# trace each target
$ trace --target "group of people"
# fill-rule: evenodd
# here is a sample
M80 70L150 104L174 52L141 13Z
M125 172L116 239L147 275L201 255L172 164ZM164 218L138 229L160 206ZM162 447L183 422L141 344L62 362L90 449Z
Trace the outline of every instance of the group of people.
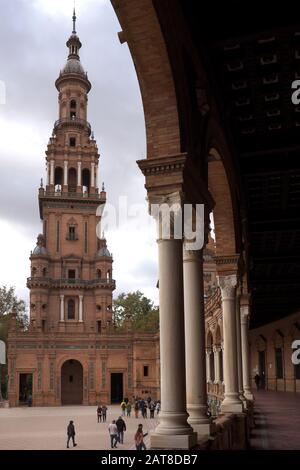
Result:
M155 401L149 396L146 401L144 398L134 397L131 403L128 398L123 398L125 399L121 402L121 406L122 416L131 417L132 408L134 410L135 418L139 418L139 412L144 419L148 417L147 412L149 409L149 414L152 419L155 417L155 411L158 416L160 409L160 401Z
M106 422L107 410L108 409L106 405L104 404L102 405L98 404L97 409L97 417L98 423L104 421L102 422Z
M111 442L111 448L117 448L117 444L118 442L122 444L124 443L124 433L126 430L126 424L121 415L117 420L113 420L109 427L109 431ZM134 438L136 450L146 450L146 446L144 441L144 437L146 437L149 433L144 433L143 428L143 424L139 424L136 432Z
M133 397L132 401L125 397L121 404L122 415L116 420L112 420L108 427L108 431L110 436L110 440L111 448L117 448L117 443L124 444L124 433L126 430L126 424L123 418L125 415L130 418L132 409L134 410L135 416L137 419L140 413L143 418L147 418L147 410L149 410L150 418L155 418L155 413L158 415L160 411L160 401L155 401L149 396L146 400L139 397ZM136 450L146 450L146 446L143 438L149 433L144 433L143 428L143 424L139 424L136 432L134 436L134 439ZM97 404L97 423L106 423L107 413L108 407L104 404ZM71 439L74 447L78 445L75 442L75 430L74 421L70 421L67 430L67 449L68 447Z

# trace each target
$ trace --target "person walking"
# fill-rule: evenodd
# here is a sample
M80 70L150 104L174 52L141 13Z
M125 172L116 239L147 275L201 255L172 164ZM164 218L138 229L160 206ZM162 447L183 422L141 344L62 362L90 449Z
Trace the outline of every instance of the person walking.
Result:
M106 404L102 405L102 417L103 423L106 422L107 413L107 409L108 409L106 405L104 405Z
M136 450L146 450L146 446L144 442L144 437L147 436L148 433L143 434L143 424L139 424L138 427L138 428L134 437L136 448Z
M99 405L98 404L97 411L97 417L98 423L100 422L101 424L102 416L102 407Z
M116 425L116 421L114 419L110 425L109 424L108 430L110 435L111 443L111 448L117 448L118 434L118 430Z
M257 372L254 378L254 379L256 386L257 390L259 390L260 386L261 378L259 374Z
M139 404L137 399L134 404L135 419L136 418L138 418L139 408Z
M159 414L161 406L159 399L156 404L156 408L157 416Z
M120 416L116 422L117 430L117 436L119 443L123 444L124 440L124 433L126 430L126 424L122 417Z
M150 413L150 419L153 419L154 417L155 408L155 404L152 400L149 405Z
M122 401L120 407L121 405L122 415L123 416L125 416L126 404L126 403L124 400Z
M74 447L78 445L75 443L75 428L74 423L71 419L67 428L67 448L69 448L69 442L71 438L72 440L73 444L73 448Z
M130 417L131 415L132 406L130 402L128 402L126 406L126 409L127 417Z

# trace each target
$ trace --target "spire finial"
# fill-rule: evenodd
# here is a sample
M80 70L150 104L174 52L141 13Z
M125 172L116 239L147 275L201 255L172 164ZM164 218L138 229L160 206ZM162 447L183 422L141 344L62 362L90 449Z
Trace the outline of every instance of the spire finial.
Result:
M74 4L73 15L72 20L73 18L73 29L72 34L76 34L76 15L75 4L75 0L74 0Z

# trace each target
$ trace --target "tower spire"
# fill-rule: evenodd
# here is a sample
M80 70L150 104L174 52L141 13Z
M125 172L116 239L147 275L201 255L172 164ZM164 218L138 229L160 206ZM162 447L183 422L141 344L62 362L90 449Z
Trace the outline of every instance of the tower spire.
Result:
M73 17L72 16L73 24L73 29L72 34L76 34L76 18L77 20L75 6L75 0L74 2Z

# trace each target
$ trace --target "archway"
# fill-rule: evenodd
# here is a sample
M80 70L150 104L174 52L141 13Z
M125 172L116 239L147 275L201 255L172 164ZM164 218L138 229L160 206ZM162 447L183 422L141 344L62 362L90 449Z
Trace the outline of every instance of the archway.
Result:
M76 360L71 359L64 362L61 369L61 401L62 405L69 405L82 404L83 398L83 368L81 363Z

